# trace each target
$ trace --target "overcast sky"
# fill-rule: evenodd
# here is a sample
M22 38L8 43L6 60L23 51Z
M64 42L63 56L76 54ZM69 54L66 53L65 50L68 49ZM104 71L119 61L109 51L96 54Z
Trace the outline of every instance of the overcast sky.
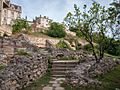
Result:
M91 6L92 0L10 0L13 2L11 3L17 4L22 6L22 17L23 17L27 16L29 20L32 20L35 16L39 16L40 15L44 16L44 15L49 17L49 18L54 20L55 21L62 22L63 20L63 19L69 11L73 11L74 10L73 8L74 4L77 4L82 10L82 8L85 3L88 7ZM106 6L107 8L109 5L113 0L93 0L96 1L102 5Z

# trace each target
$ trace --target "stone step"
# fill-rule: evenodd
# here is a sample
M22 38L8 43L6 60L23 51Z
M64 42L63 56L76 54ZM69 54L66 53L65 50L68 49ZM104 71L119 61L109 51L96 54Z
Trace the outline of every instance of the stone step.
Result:
M74 68L70 68L66 67L68 68L64 67L56 67L52 68L52 71L64 71L73 69Z
M52 77L63 78L67 77L64 75L52 75Z
M59 75L64 74L67 72L67 71L68 70L64 71L53 71L50 73L55 74L61 74Z
M60 60L58 61L56 60L51 62L54 64L57 63L66 64L70 63L68 64L72 63L70 64L78 63L80 61L78 60Z
M67 71L72 69L75 68L79 61L75 60L65 61L66 60L62 61L53 61L52 64L52 68L51 73L53 77L65 77L65 75Z
M75 64L54 64L53 63L52 68L58 68L56 67L61 68L73 68L77 65Z

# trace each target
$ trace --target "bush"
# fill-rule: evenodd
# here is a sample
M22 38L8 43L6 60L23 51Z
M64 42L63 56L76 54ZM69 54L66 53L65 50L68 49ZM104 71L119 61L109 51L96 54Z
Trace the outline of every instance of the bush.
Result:
M70 27L69 30L73 32L77 32L78 30L78 29L74 27Z
M117 56L120 56L120 43L116 41L112 43L111 44L105 51L109 54Z
M92 48L90 44L85 44L87 45L84 45L83 49L84 47L84 50L88 51L92 51Z
M65 27L61 24L54 22L52 23L51 24L51 25L48 31L47 30L47 35L51 37L55 37L62 38L66 36L66 32L64 31Z
M70 49L70 48L67 43L61 40L57 43L56 47L59 48L65 48Z
M6 66L1 64L0 65L0 70L4 69Z
M30 32L31 28L28 23L25 19L17 19L13 22L15 23L12 25L12 32L13 34L17 33L26 32Z
M81 31L76 31L76 36L80 37L79 38L83 37L83 33L82 35Z
M76 50L78 50L82 49L82 45L79 43L77 43L76 46Z

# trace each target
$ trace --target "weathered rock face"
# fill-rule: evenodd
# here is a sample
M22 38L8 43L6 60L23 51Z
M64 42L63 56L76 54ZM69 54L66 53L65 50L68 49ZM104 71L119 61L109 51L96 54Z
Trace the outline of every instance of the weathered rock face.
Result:
M24 87L25 87L31 83L32 81L37 79L44 75L46 73L48 64L47 65L47 60L46 56L39 54L33 54L33 56L31 57L19 56L15 56L11 58L10 62L6 68L0 73L0 90L18 90Z
M94 79L94 77L100 75L104 74L113 69L119 64L120 64L120 61L114 61L109 58L106 58L100 61L100 63L95 63L97 62L93 59L95 58L91 58L89 57L87 61L87 57L85 61L85 62L80 63L74 70L68 71L66 75L67 79L67 82L73 85L74 86L78 85L81 86L95 85L99 85L98 86L102 83L100 82L99 81Z
M38 49L38 47L37 47L32 44L26 39L24 35L19 35L19 36L15 38L16 37L6 37L2 38L1 36L0 41L0 64L7 64L8 61L9 63L8 58L9 58L15 55L15 53L19 50L24 50L28 52L32 51L33 52L37 51Z

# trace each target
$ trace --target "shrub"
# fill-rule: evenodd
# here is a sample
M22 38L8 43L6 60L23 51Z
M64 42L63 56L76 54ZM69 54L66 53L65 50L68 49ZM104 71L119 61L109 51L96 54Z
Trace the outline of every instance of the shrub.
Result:
M78 29L74 27L70 27L69 30L73 32L77 32L78 30Z
M86 46L85 44L83 48L85 49L83 50L90 51L92 50L92 48L90 44L86 44Z
M117 56L120 56L120 44L118 43L112 43L105 51L109 54Z
M79 43L77 43L76 46L76 50L78 50L82 49L82 45Z
M82 34L81 31L76 31L76 36L77 36L80 38L84 36Z
M53 37L55 37L62 38L66 36L66 32L64 31L65 27L61 24L54 22L52 23L51 24L51 25L48 31L47 30L47 35Z
M12 24L12 32L13 34L23 32L30 32L31 28L28 23L25 19L16 19L14 22L13 26Z
M59 48L65 48L70 49L70 48L67 43L61 40L57 43L56 47Z
M6 66L1 64L0 65L0 70L4 69Z

